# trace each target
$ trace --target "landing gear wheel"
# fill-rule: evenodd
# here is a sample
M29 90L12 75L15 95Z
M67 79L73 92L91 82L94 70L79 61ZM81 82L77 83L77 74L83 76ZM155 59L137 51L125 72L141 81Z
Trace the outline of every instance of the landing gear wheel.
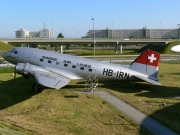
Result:
M35 93L39 93L43 91L43 86L37 83L35 83L32 85L32 89Z
M25 79L29 79L30 77L30 76L23 74L22 75Z
M137 88L138 87L138 83L134 82L132 82L132 88Z

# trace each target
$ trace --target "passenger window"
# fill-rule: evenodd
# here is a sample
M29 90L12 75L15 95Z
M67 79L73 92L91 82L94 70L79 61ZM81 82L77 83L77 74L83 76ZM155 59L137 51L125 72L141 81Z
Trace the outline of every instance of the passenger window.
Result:
M68 64L64 64L65 67L68 67Z
M43 59L40 59L41 62L43 62Z
M87 70L91 72L92 72L92 69Z
M76 66L74 65L72 65L72 68L76 68Z
M52 61L48 60L48 63L52 63Z
M81 70L84 70L84 67L80 67Z
M60 65L60 62L56 62L56 65Z

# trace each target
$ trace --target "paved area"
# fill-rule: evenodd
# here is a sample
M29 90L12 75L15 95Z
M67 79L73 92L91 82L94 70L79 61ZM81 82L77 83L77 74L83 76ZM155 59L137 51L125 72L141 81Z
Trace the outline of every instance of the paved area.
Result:
M166 127L161 124L150 117L141 112L118 98L108 92L104 91L96 91L93 93L98 95L105 100L115 107L115 108L123 113L138 124L147 129L152 133L156 135L178 135L178 134ZM81 92L88 94L86 93L92 94L92 92Z
M25 135L25 134L10 128L9 127L4 125L0 123L0 134L3 135Z

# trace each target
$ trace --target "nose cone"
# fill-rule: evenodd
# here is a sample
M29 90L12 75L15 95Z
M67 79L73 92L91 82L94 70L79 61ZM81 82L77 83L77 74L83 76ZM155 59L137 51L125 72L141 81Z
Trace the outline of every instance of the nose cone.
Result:
M4 53L6 52L2 53L2 57L4 58L6 54Z
M4 52L3 54L2 52L2 56L5 60L7 58L8 54L8 52Z
M170 50L174 52L180 52L180 45L175 45L177 46L173 46Z

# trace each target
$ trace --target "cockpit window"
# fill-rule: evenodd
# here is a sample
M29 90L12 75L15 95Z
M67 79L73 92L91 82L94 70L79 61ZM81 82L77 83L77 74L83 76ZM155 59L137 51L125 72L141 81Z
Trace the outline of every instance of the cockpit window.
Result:
M14 50L14 54L17 54L19 52L16 50Z
M12 50L9 51L13 53L15 49L14 47Z
M14 47L10 52L15 53L13 54L17 54L18 53L17 49L16 51Z

